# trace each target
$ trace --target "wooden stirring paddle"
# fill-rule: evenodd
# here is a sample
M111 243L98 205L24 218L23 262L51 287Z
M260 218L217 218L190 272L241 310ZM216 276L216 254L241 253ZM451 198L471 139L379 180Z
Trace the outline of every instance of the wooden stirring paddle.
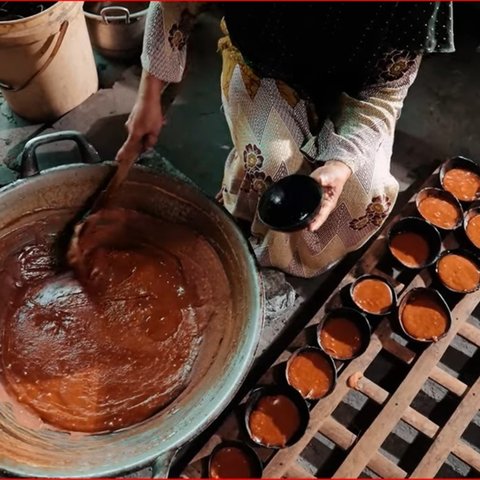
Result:
M85 263L85 258L88 252L83 252L81 247L80 237L90 230L100 226L102 218L98 213L101 209L106 207L114 194L125 180L131 168L138 158L140 154L136 154L123 159L117 163L114 173L110 179L105 189L103 189L94 201L93 204L82 217L82 220L75 225L72 237L71 237L67 253L67 259L70 266L83 278L88 278L88 269ZM89 228L86 228L87 224Z

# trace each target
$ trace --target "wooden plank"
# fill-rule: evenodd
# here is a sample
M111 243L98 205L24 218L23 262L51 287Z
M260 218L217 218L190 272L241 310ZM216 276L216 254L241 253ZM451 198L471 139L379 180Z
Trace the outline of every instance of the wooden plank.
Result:
M317 478L312 474L296 462L291 465L286 473L286 478L294 478L298 479L309 478Z
M465 393L468 387L467 385L451 375L444 370L437 366L431 371L430 378L436 382L444 387L451 392L460 397Z
M480 397L480 377L477 380L468 391L446 425L440 432L419 464L412 474L412 478L433 478L444 463L452 449L452 445L455 445L459 441L460 437L478 410Z
M476 327L470 323L466 322L462 327L459 332L460 335L475 345L479 347L480 347L480 329Z
M348 392L350 388L347 383L348 378L354 373L359 372L363 373L382 348L382 337L390 335L391 331L388 320L384 319L381 323L373 335L366 351L363 355L353 361L347 366L339 377L335 390L327 397L316 404L312 409L310 413L310 421L306 432L302 438L295 444L290 447L278 451L266 467L263 475L267 478L279 478L283 476L291 463L298 457L319 430L323 423L332 413Z
M479 298L478 294L463 297L452 312L452 325L450 330L443 339L427 348L420 356L402 383L395 392L369 428L353 448L343 463L332 478L357 478L401 418L406 410L425 382L431 372L441 358L459 329L478 302Z
M407 476L407 472L402 469L394 463L379 452L377 451L373 456L367 467L378 475L383 478L404 478Z
M440 427L428 418L418 412L411 407L407 407L406 411L402 417L402 420L414 428L428 437L433 438L438 432Z
M397 358L407 364L411 364L416 356L415 352L397 342L392 338L386 338L383 345L384 349Z
M321 426L320 431L322 434L337 445L344 450L348 450L355 443L357 436L351 432L345 427L330 416ZM407 473L379 452L376 452L367 466L374 472L381 477L386 478L405 478Z
M356 435L351 432L344 426L332 417L328 417L321 426L319 430L321 434L322 434L337 445L344 450L348 450L355 442L357 438Z
M367 378L363 377L356 382L352 384L355 389L368 397L378 404L383 405L387 401L389 394L386 390L376 384Z
M478 471L480 471L480 453L475 450L463 441L459 439L459 441L453 448L451 452L463 461L468 465L469 465Z
M409 406L405 411L401 418L402 420L430 438L434 437L440 428L432 421ZM383 405L387 400L389 395L387 391L375 384L375 383L364 377L357 382L355 386L356 389L367 396L378 404Z

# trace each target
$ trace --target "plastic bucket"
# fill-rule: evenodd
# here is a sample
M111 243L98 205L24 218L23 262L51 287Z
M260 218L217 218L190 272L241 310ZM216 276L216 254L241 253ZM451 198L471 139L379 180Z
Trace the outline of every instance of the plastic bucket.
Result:
M16 20L0 22L0 88L10 108L21 117L34 122L43 122L56 119L79 105L98 89L98 77L93 53L83 12L83 2L77 1L65 2L61 1L54 4L42 12L26 18Z

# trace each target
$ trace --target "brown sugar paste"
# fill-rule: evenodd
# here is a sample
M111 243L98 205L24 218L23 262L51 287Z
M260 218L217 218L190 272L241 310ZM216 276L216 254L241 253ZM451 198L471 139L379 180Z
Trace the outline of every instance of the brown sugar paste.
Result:
M445 173L443 181L444 188L451 193L458 199L462 201L471 201L475 200L480 192L480 176L471 171L459 168L453 168Z
M480 214L474 216L468 221L466 229L466 233L468 237L474 245L478 248L480 248Z
M355 356L360 349L362 344L361 330L352 319L340 317L330 317L324 324L320 332L320 342L326 352L336 358L341 359L349 359Z
M248 454L239 447L231 446L222 448L215 452L210 462L210 478L252 478L255 474L254 467L252 464L252 460Z
M392 253L400 262L409 267L414 268L420 267L427 262L430 252L427 241L419 234L412 232L397 233L391 240L390 247Z
M296 389L306 398L318 399L324 396L331 388L334 376L331 365L321 353L313 351L304 351L298 353L289 364L287 374L290 385Z
M480 284L480 272L478 266L471 260L461 255L451 253L443 256L438 263L438 273L442 283L451 289L460 292L465 292L473 290Z
M448 316L443 306L431 295L425 292L422 293L418 292L411 296L401 312L401 321L407 333L413 337L422 340L431 340L435 341L446 332L448 324Z
M446 198L442 198L434 195L430 195L425 197L419 204L418 210L424 218L436 226L445 229L452 229L458 224L461 214L457 206Z
M71 270L58 267L52 249L40 241L41 235L33 235L34 244L26 245L2 263L2 295L11 299L0 314L2 381L19 402L27 406L44 421L61 429L83 432L97 432L127 427L146 419L176 398L186 386L201 348L204 329L212 316L220 311L228 316L230 296L227 279L220 260L207 240L188 227L169 223L133 211L117 209L99 212L104 227L81 239L89 278L80 279ZM89 248L89 241L95 242L95 248Z
M285 446L298 430L300 426L300 415L297 407L293 401L285 395L269 395L261 397L250 414L248 419L250 431L253 439L265 445L281 447Z
M354 288L352 297L355 303L366 312L374 314L381 314L389 311L392 305L393 300L391 291L388 285L383 281L379 279L364 279L357 283Z

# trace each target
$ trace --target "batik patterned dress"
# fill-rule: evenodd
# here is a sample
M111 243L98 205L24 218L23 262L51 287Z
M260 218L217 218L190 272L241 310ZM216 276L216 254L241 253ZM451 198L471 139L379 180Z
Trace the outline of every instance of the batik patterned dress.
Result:
M394 205L400 187L389 171L395 127L409 88L415 79L424 52L453 51L451 4L386 2L382 4L302 3L296 5L275 2L267 4L226 4L222 27L224 35L218 42L224 63L220 81L223 107L234 147L226 161L220 198L225 208L237 218L249 224L251 243L261 266L278 268L294 276L311 277L320 274L343 258L346 254L359 248L380 228ZM270 184L289 174L308 174L331 159L345 163L352 171L335 209L317 232L282 233L270 230L258 220L257 206L260 196ZM149 10L142 59L143 69L166 82L180 82L185 69L187 37L196 14L202 6L198 4L152 2Z

